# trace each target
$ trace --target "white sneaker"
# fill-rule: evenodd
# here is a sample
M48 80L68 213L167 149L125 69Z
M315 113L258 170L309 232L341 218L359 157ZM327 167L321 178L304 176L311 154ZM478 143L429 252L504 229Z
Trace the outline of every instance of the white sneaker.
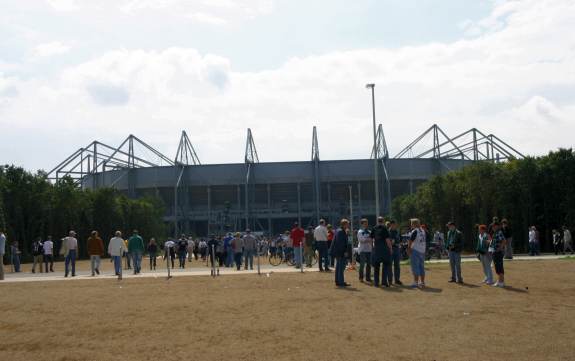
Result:
M505 286L506 285L502 282L498 282L497 285L497 287L504 288Z
M497 282L496 282L491 285L494 287L499 287L499 283Z

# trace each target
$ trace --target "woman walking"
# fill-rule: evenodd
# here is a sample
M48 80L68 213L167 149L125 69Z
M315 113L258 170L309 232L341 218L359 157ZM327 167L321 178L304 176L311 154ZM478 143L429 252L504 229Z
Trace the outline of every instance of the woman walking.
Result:
M147 251L149 255L150 270L155 270L156 268L156 260L157 256L158 248L155 238L151 238L147 246Z

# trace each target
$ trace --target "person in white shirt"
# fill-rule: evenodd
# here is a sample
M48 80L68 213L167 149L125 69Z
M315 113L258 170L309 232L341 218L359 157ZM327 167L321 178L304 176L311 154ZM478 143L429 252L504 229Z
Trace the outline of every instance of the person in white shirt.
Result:
M122 275L121 273L122 269L122 257L125 252L127 252L127 248L124 241L122 237L122 233L119 231L115 231L115 237L112 238L108 246L108 252L112 259L114 263L115 274L121 279Z
M363 219L360 221L361 227L357 234L358 243L359 245L358 250L360 259L359 272L359 278L360 282L364 282L364 268L365 270L365 280L368 282L372 282L371 277L371 257L373 246L373 238L371 233L368 227L368 219Z
M53 268L54 260L53 253L53 249L54 245L53 244L52 237L48 236L46 241L43 244L44 251L44 255L43 259L45 267L45 271L47 274L48 270L48 265L50 265L49 270L51 271L49 272L54 272Z
M421 227L420 219L415 218L410 220L412 231L408 243L408 253L410 256L410 262L414 281L411 287L414 288L421 287L421 288L425 287L425 272L424 263L426 248L426 232Z
M6 243L6 237L4 232L0 230L0 280L4 280L4 273L3 264L5 251Z
M71 269L72 277L76 277L75 266L76 260L78 253L78 242L76 238L76 234L73 230L69 232L69 236L62 239L65 249L65 277L68 277L70 264L71 264Z
M320 219L319 224L314 231L314 237L319 255L318 266L319 264L319 271L322 272L326 271L327 272L331 271L329 267L328 246L327 247L328 235L328 231L324 219Z
M572 255L574 253L572 243L572 237L569 229L565 226L562 227L563 233L563 253L567 252L568 248L570 251Z
M529 246L530 256L535 256L537 252L537 233L536 228L537 227L534 226L530 227L528 235L529 239Z

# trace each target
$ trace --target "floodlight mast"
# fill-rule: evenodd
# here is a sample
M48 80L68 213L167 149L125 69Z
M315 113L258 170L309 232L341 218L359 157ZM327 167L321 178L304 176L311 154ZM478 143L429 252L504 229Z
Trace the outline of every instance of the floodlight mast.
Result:
M372 101L372 108L373 142L373 149L376 155L373 159L374 167L374 176L375 198L375 215L376 221L380 214L379 199L378 165L377 160L378 162L377 151L377 132L376 128L375 105L375 98L374 93L375 83L370 83L365 85L367 89L371 89Z

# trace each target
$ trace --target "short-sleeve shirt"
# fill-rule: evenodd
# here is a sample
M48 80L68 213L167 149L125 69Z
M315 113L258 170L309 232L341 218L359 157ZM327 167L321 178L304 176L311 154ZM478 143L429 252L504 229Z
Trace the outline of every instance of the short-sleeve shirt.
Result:
M500 230L499 230L494 233L491 245L491 247L493 250L493 252L498 252L502 250L499 250L499 249L502 243L505 239L505 236L504 236L502 231Z
M52 255L53 253L53 242L48 240L43 243L44 253L46 255Z
M420 228L415 228L417 229L412 230L411 234L410 239L413 242L411 248L416 251L421 253L425 253L426 249L426 236L425 231Z
M68 236L70 237L64 237L64 241L68 250L77 250L78 246L78 242L76 238Z

